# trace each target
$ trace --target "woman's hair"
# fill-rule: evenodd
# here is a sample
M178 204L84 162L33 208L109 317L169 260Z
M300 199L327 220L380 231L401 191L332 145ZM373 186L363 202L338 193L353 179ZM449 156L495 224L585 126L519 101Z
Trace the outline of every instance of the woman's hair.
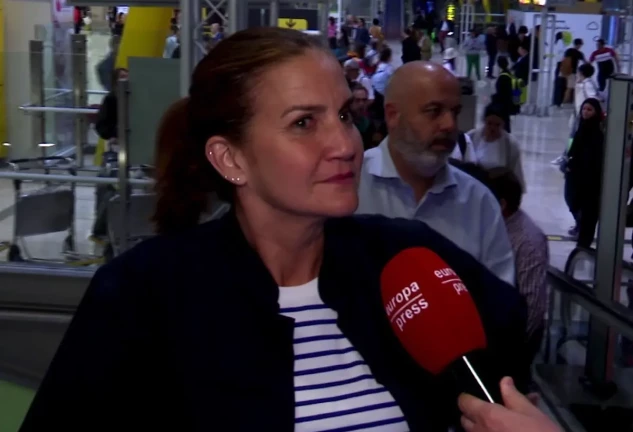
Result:
M596 114L591 118L586 120L580 115L580 121L579 125L588 121L593 123L594 122L602 123L604 115L601 103L597 99L593 98L589 98L582 102L581 109L581 114L583 108L585 104L590 104L593 108Z
M506 207L510 213L514 213L520 208L523 194L523 188L520 181L512 170L505 167L494 167L488 169L478 164L465 162L455 165L461 170L480 182L490 190L498 201L505 201Z
M374 26L378 26L380 23L379 19L375 18L372 21L372 22Z
M382 50L379 57L379 61L385 63L390 61L392 56L392 52L391 48L387 47L386 47L382 49Z
M589 78L593 76L595 72L595 69L591 64L585 63L578 67L578 71L586 78Z
M311 50L329 51L323 47L317 39L298 31L273 27L253 28L238 32L217 44L196 67L193 73L188 97L173 104L164 115L158 130L156 159L157 175L156 182L157 204L154 219L158 233L168 233L183 230L197 225L201 215L207 208L210 193L216 192L221 199L232 202L234 198L234 186L221 177L205 156L205 144L211 136L222 136L235 145L243 144L245 131L254 113L255 98L253 92L262 74L281 63L302 55Z
M500 69L504 71L507 71L509 66L509 63L507 57L503 56L499 56L497 59L497 64Z
M498 201L504 200L506 204L506 209L512 214L520 209L523 193L523 187L516 175L512 170L506 167L496 167L494 168L488 169L488 178L486 184Z
M504 112L504 108L499 104L494 102L489 104L485 107L484 112L483 119L485 120L487 118L491 116L495 116L504 119L505 117Z

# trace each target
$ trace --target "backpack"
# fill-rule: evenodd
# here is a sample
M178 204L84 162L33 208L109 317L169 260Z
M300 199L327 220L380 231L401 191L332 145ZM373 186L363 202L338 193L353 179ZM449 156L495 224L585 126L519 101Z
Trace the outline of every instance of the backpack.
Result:
M512 115L516 114L520 112L520 108L522 104L522 96L524 84L522 80L517 78L513 75L507 72L504 72L499 75L499 77L506 76L511 79L511 91L513 110Z

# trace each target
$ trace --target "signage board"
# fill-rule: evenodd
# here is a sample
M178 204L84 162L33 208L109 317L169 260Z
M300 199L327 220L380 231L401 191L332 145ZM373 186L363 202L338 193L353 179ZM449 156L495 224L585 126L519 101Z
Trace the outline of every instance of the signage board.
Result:
M284 18L278 18L278 27L285 28L293 29L301 31L308 30L308 22L306 19Z

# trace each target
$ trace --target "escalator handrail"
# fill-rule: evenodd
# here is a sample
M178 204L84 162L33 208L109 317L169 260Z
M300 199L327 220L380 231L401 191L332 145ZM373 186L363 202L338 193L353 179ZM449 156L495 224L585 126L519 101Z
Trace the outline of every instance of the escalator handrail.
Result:
M555 268L550 266L548 273L548 280L553 288L562 293L573 296L573 302L578 304L592 314L601 313L599 318L622 334L633 337L633 312L620 303L615 301L605 302L597 298L593 289L582 283L574 279L569 275Z
M594 263L597 257L597 250L593 248L576 247L569 255L565 264L565 273L573 278L576 264L581 261L592 259ZM623 269L632 273L633 273L633 264L627 261L623 260L621 264Z

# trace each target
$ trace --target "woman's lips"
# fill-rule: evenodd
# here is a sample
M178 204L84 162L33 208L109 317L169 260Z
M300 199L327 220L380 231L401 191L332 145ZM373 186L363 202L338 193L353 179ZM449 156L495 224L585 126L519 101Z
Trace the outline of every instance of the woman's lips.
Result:
M335 183L340 184L353 183L354 181L355 176L353 172L349 171L349 172L338 174L329 178L324 181L327 183Z

